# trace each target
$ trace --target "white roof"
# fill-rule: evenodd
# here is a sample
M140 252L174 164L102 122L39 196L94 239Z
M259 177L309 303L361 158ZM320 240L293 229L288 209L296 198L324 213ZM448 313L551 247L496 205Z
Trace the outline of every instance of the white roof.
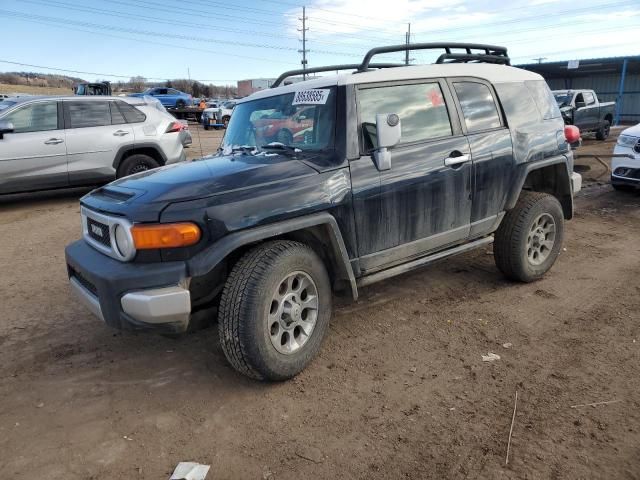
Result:
M450 63L388 68L359 73L345 73L330 75L292 84L259 91L241 100L244 101L252 100L302 90L318 88L336 85L359 84L394 81L450 77L473 77L486 80L493 84L534 80L543 80L543 77L536 73L510 66L481 63Z

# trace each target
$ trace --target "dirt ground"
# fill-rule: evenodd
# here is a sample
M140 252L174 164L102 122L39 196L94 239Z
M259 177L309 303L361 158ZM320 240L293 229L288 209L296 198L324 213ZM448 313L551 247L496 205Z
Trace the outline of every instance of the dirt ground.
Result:
M496 270L490 249L472 252L432 267L363 289L357 304L340 298L321 354L308 369L292 381L274 384L256 383L237 374L226 364L214 327L176 340L109 330L74 300L67 284L63 248L80 235L78 201L86 189L0 199L0 470L6 479L166 479L179 461L192 460L212 465L207 479L393 478L436 479L640 479L640 194L613 192L603 166L592 160L578 161L587 185L576 201L576 218L567 224L565 249L547 278L532 284L509 283ZM582 151L611 151L614 139L603 144L588 140ZM518 399L508 466L505 459L516 390ZM204 150L215 148L219 132L199 132L206 137ZM501 357L492 363L481 361L490 351ZM610 402L596 406L578 406L597 402Z

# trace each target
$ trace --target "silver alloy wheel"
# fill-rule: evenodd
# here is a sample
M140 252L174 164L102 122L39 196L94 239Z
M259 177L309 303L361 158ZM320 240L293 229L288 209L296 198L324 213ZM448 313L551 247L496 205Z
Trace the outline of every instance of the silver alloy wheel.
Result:
M529 262L534 265L540 265L546 261L552 251L555 241L556 226L555 221L551 215L547 213L543 213L536 218L532 224L527 239L527 254Z
M280 353L288 355L296 352L305 345L313 333L318 315L318 297L317 288L313 280L306 272L297 271L289 274L281 281L273 295L269 310L267 329L273 346Z

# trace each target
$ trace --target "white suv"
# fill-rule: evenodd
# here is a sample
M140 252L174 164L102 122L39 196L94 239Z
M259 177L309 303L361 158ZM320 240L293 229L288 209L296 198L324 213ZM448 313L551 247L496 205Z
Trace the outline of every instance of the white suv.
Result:
M639 124L622 131L618 138L617 143L614 149L614 154L624 154L632 156L634 158L616 157L612 158L612 169L611 182L613 187L617 189L621 189L640 188L640 124Z
M186 159L180 133L185 127L162 108L158 108L156 99L117 97L15 97L0 102L0 194L103 183L128 175Z

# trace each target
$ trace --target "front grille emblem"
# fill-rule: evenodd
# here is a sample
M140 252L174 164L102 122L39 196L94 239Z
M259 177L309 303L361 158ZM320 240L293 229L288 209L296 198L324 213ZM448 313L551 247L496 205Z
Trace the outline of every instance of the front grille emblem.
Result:
M100 237L104 237L102 229L98 226L94 224L91 224L91 229L94 234L99 236Z

